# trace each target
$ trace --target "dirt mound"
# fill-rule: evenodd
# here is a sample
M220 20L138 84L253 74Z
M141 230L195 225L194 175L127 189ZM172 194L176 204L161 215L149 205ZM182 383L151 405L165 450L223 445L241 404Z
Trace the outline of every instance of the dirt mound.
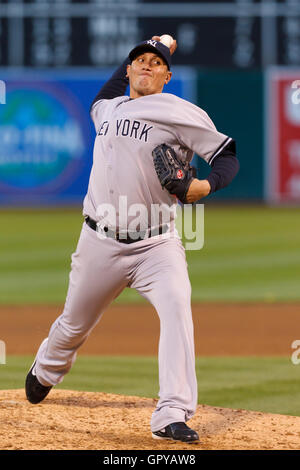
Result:
M57 390L53 390L43 403L33 406L25 399L24 390L0 390L0 446L2 450L32 449L69 450L73 449L84 450L180 450L261 449L300 449L300 417L289 416L220 408L199 405L195 416L189 421L189 425L199 432L200 444L189 444L152 440L149 424L151 415L157 401L153 399L98 393Z

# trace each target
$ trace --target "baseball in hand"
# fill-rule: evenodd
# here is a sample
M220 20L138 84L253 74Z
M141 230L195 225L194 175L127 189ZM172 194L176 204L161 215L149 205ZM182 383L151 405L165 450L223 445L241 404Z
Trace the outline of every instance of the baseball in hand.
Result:
M160 42L161 42L166 46L169 48L172 46L173 40L172 36L165 34L160 37Z

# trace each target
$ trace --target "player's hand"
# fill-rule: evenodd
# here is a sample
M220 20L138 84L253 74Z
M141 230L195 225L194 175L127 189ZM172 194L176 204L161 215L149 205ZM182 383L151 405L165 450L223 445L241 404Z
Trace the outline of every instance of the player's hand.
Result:
M210 193L211 188L210 183L206 180L200 180L196 178L191 182L191 183L187 193L186 199L188 203L192 203L197 201L206 196Z
M170 53L171 55L174 54L174 53L177 48L177 41L174 39L172 44L170 48Z
M171 55L174 54L174 53L177 48L177 42L173 37L173 42L170 48L170 53ZM160 41L160 36L153 36L152 39L158 41Z

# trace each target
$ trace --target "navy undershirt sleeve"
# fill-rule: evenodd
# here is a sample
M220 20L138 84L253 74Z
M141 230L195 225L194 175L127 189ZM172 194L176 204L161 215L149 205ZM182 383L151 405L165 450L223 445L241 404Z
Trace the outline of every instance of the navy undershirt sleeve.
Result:
M235 142L233 145L229 146L223 150L213 162L211 171L206 179L210 182L211 189L210 193L216 192L218 190L224 188L230 184L239 171L240 165L235 153Z
M114 73L111 77L102 87L93 101L91 107L98 101L102 99L112 99L125 94L127 86L128 86L129 82L128 78L126 78L126 73L127 65L131 63L128 57L123 63Z

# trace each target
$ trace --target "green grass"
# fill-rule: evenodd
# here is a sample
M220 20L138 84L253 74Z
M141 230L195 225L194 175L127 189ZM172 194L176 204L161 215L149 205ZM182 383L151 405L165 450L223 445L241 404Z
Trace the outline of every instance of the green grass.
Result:
M217 207L205 205L205 238L203 250L186 251L192 288L192 301L298 301L300 297L300 225L299 208L235 207ZM2 210L0 214L2 221L2 229L0 235L0 304L12 303L18 304L31 303L63 303L67 291L71 254L75 250L82 223L81 208L61 210ZM115 302L145 302L142 298L133 290L127 288Z
M187 257L193 289L193 299L201 301L294 301L300 299L300 223L299 208L282 208L246 207L225 208L216 209L208 207L205 211L205 240L203 249L198 252L188 251Z
M293 365L289 357L202 357L196 359L196 368L198 381L199 403L215 406L243 409L300 416L300 397L299 376L300 366ZM158 374L157 359L153 357L139 357L79 356L72 369L57 388L86 391L112 393L157 398L158 394ZM0 389L13 389L23 387L26 374L34 357L8 356L6 365L0 365Z

